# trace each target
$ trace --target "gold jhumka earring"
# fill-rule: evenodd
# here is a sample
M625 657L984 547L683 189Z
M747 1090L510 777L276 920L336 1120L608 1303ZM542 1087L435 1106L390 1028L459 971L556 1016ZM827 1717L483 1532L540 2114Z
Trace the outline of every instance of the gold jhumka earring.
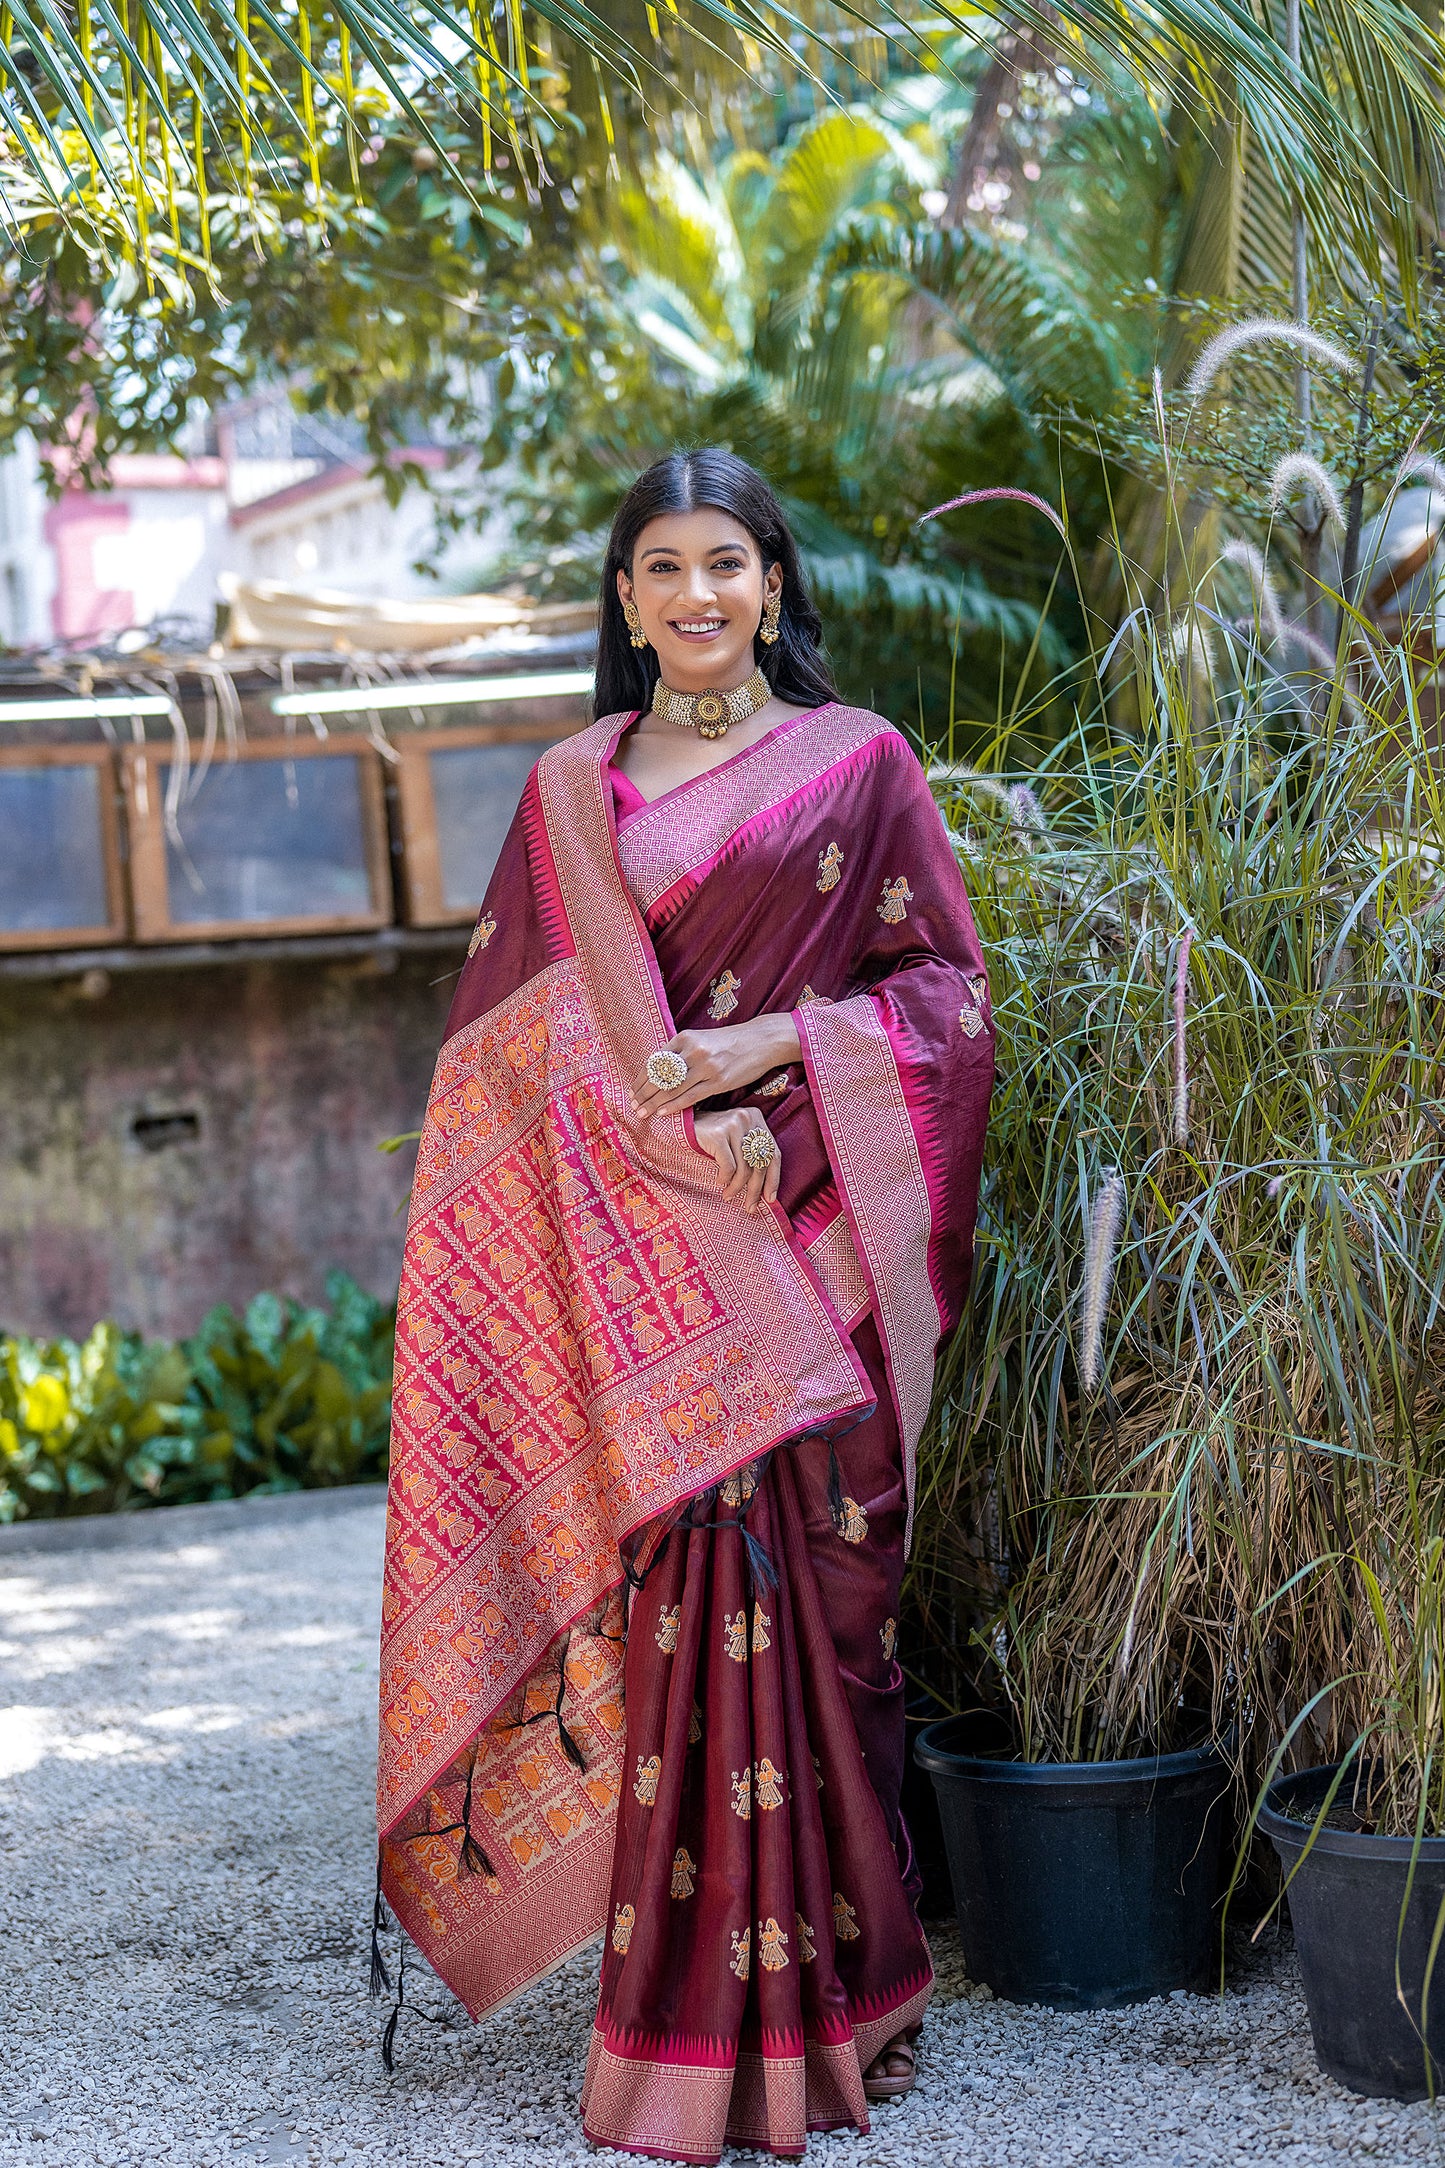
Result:
M634 601L624 601L622 605L624 618L628 628L631 644L636 649L644 648L649 644L643 628L640 613Z
M780 636L779 624L781 609L781 590L770 598L764 609L759 629L759 637L766 644L771 645L776 643Z

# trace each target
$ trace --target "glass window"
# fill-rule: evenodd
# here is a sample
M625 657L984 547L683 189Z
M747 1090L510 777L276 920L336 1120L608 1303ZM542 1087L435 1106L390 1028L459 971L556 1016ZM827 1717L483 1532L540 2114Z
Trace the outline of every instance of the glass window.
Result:
M535 741L437 749L429 756L443 901L446 909L475 909L480 905L527 778L544 748Z
M359 761L354 755L294 759L217 760L178 816L182 850L166 838L167 886L170 918L178 925L218 921L257 922L365 914L373 907L365 847ZM169 764L161 764L159 786L163 794L169 780Z
M78 764L33 767L0 767L0 933L106 927L109 917L102 835L102 791L110 786L107 771L98 765Z

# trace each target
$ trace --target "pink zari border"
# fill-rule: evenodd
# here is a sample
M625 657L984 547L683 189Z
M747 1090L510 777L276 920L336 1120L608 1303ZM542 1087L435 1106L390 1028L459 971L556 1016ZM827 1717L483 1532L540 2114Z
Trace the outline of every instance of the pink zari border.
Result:
M711 2165L728 2145L755 2148L786 2157L802 2157L808 2133L851 2125L863 2136L870 2132L870 2119L861 2076L883 2047L897 2035L916 2036L932 1993L932 1973L925 1984L887 2012L853 2024L851 2039L829 2042L806 2039L802 2055L739 2053L735 2063L692 2064L620 2055L610 2048L601 2029L594 2026L582 2090L583 2132L592 2143L662 2159Z
M748 822L773 809L878 738L893 735L893 726L875 714L834 704L786 723L724 766L633 816L618 837L618 854L628 888L644 913L683 877L700 869Z
M856 1249L846 1213L840 1209L824 1229L804 1246L804 1254L816 1273L845 1331L851 1332L869 1310L871 1301L868 1284Z
M910 1536L916 1483L916 1452L932 1393L935 1350L944 1325L927 1263L932 1217L929 1193L894 1052L876 998L861 994L835 1004L809 1004L794 1013L808 1079L859 1256L872 1296L901 1432Z

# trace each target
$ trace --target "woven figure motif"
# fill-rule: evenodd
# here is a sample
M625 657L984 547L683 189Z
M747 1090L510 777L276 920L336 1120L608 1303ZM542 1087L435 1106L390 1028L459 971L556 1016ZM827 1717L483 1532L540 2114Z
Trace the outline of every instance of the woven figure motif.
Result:
M789 1938L775 1918L770 1917L765 1921L759 1921L759 1960L765 1970L778 1971L787 1967L789 1960L786 1953Z
M715 1021L721 1021L737 1008L741 981L731 970L726 968L710 984L709 993L708 1014Z
M876 908L877 914L884 923L890 925L903 922L907 916L906 904L913 900L913 892L906 878L900 876L883 884L882 899Z
M842 1501L842 1518L838 1531L843 1541L853 1545L861 1544L868 1535L868 1520L866 1512L854 1499L845 1496Z
M754 1771L754 1796L760 1810L775 1810L784 1804L784 1796L781 1786L784 1772L776 1768L768 1757L764 1757L756 1763Z

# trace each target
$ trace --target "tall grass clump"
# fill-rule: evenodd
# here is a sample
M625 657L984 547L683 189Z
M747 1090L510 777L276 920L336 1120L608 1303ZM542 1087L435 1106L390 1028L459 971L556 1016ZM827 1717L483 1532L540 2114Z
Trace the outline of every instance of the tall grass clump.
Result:
M1434 716L1405 661L1345 604L1338 656L1260 607L1260 553L1236 549L1159 609L1137 607L1098 664L1098 704L1028 780L1044 819L1013 820L1007 794L940 770L939 795L966 873L991 970L998 1064L970 1311L941 1364L911 1584L924 1682L954 1707L983 1699L1009 1718L1017 1751L1031 1760L1108 1759L1233 1737L1242 1761L1367 1753L1380 1825L1445 1829L1445 1335L1445 820ZM1226 608L1242 564L1253 591L1243 617Z

